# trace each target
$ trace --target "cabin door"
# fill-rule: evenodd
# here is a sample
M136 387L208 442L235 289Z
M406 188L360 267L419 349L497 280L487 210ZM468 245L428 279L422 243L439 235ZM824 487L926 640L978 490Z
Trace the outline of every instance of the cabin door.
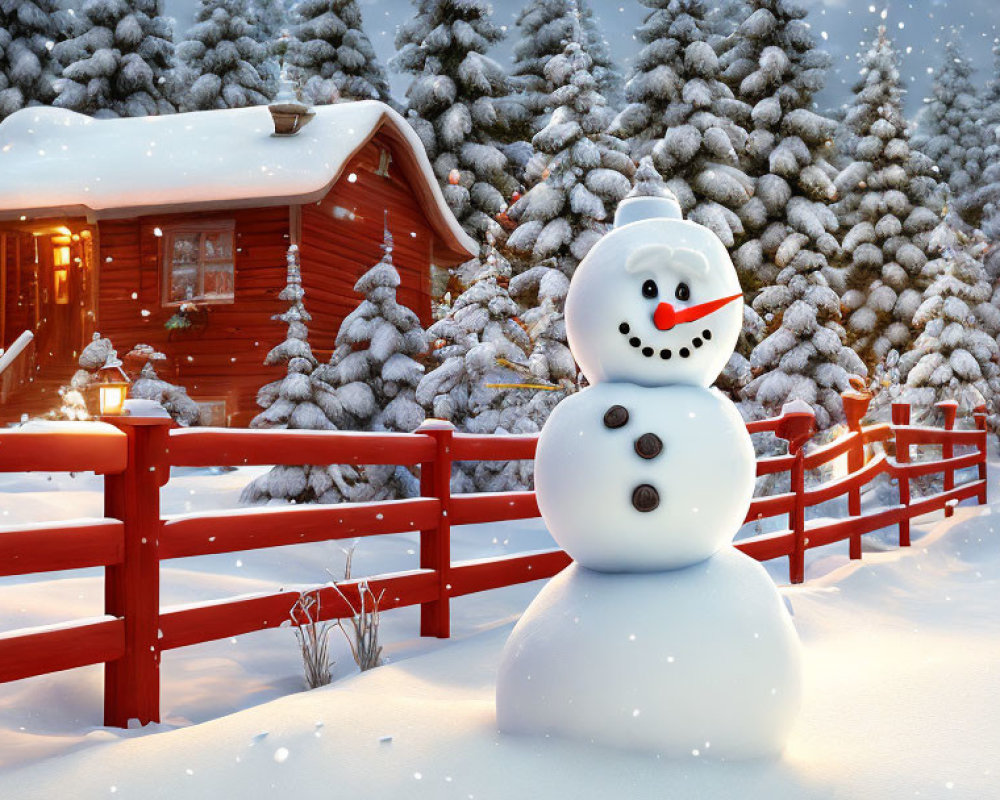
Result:
M92 230L85 228L72 231L65 226L54 232L34 233L33 238L37 298L36 349L39 367L51 365L67 373L67 379L76 367L78 356L89 339L93 324L93 307L90 298L94 257Z

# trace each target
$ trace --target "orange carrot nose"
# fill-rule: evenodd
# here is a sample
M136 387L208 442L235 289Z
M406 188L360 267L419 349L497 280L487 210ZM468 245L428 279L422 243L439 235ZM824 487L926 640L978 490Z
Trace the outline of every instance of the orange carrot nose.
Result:
M736 294L731 296L717 299L700 304L677 310L669 303L659 303L653 315L654 325L660 330L669 330L677 325L698 320L718 310L730 302L738 299L742 300L742 294Z

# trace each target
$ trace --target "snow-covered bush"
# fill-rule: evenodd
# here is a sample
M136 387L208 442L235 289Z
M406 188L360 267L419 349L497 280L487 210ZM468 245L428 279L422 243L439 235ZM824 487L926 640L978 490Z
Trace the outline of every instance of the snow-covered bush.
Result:
M847 165L835 179L841 198L835 209L843 225L842 254L847 267L846 290L841 299L848 314L846 325L850 342L871 369L893 349L903 352L913 340L912 319L921 301L922 271L928 260L928 241L940 215L941 200L928 158L911 147L903 110L897 51L881 26L875 42L862 61L862 79L855 89L855 97L845 117Z
M297 69L297 76L304 80L303 90L310 102L317 104L331 103L339 99L349 100L372 99L390 102L390 91L386 75L364 30L361 10L357 0L302 0L294 8L292 36L285 61Z
M179 83L185 88L179 105L184 111L242 107L267 104L274 90L270 80L274 71L272 65L268 65L269 49L259 38L262 34L245 0L199 0L196 23L186 34L186 39L177 45L177 55L183 66L178 68Z
M425 147L450 209L468 233L481 238L488 229L499 235L503 234L494 217L505 210L517 186L507 156L500 150L498 137L524 117L524 107L509 98L508 76L501 65L486 55L488 49L504 38L502 30L492 19L492 8L481 0L415 0L417 14L400 26L395 41L399 51L391 64L395 69L415 76L406 93L409 104L407 118Z
M721 64L711 42L717 40L706 17L707 7L703 0L647 0L645 4L653 9L636 32L636 38L644 44L625 89L628 104L615 120L610 132L628 139L635 159L649 154L680 203L686 217L711 229L731 249L745 229L737 212L754 196L753 180L744 173L740 163L750 121L750 107L736 99L721 78Z
M91 341L83 349L78 359L79 369L75 372L67 386L60 387L58 394L61 399L61 407L50 415L57 419L84 420L91 418L91 411L87 405L88 396L97 401L97 386L101 381L100 371L105 368L119 368L124 376L123 381L129 377L110 339L94 333ZM146 344L136 344L125 358L125 363L145 362L137 378L128 385L127 393L130 398L153 401L163 407L172 419L183 427L192 426L200 424L200 410L196 402L189 397L185 388L159 379L151 362L166 359L165 355ZM96 415L100 409L94 408L92 412ZM133 373L136 366L129 366Z
M160 0L86 0L77 16L79 23L75 35L54 45L52 54L62 66L61 75L54 85L58 95L53 101L54 105L99 117L127 117L171 113L176 109L168 97L168 75L172 66L174 51L171 19L163 16Z
M129 386L129 397L155 401L161 405L177 423L183 426L197 425L200 421L200 410L196 402L190 398L184 388L162 380L156 372L151 359L142 368L138 378Z

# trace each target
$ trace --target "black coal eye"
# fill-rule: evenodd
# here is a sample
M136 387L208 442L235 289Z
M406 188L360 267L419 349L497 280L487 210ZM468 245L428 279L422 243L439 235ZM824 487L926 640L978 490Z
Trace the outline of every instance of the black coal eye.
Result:
M655 298L658 294L658 288L656 284L653 280L646 280L642 286L642 293L645 298Z
M691 294L690 289L686 283L680 283L677 287L675 294L676 299L680 301L686 301L690 299Z

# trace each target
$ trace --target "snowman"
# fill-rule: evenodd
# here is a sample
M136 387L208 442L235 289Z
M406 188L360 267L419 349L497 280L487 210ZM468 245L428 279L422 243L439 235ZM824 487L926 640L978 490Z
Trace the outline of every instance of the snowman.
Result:
M732 403L711 386L733 351L742 325L742 296L735 270L721 241L707 228L683 219L674 196L629 197L619 205L613 230L595 245L574 274L566 301L565 320L569 344L590 386L557 405L541 432L535 462L536 499L549 531L575 562L548 583L516 624L502 655L496 690L497 725L505 733L555 735L670 757L755 758L780 754L799 707L801 686L799 642L780 594L763 567L731 546L752 499L756 457L745 424Z

